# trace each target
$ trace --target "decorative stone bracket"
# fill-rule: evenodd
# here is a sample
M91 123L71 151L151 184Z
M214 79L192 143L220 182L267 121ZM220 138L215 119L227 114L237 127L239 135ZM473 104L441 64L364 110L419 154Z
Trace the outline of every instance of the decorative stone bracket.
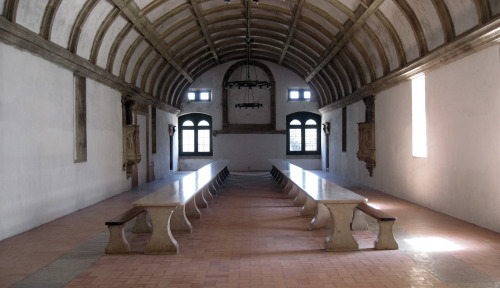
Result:
M375 150L375 105L374 107L375 95L370 95L372 96L364 97L363 101L366 107L365 114L365 123L358 123L359 143L359 151L357 152L357 156L360 161L364 161L371 178L373 175L373 170L376 166Z

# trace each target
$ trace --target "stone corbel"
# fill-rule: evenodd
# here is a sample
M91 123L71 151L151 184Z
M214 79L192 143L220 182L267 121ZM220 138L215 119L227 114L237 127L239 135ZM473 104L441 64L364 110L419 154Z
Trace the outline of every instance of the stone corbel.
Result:
M323 130L325 134L326 135L328 135L326 136L330 135L330 124L329 122L325 122L324 124L323 122Z
M375 150L375 104L374 106L375 96L373 95L366 97L363 100L366 107L365 114L365 122L361 123L358 123L359 143L359 151L357 152L357 156L360 161L364 161L371 178L373 175L373 171L376 166Z
M169 136L173 136L176 130L176 126L174 125L169 124Z

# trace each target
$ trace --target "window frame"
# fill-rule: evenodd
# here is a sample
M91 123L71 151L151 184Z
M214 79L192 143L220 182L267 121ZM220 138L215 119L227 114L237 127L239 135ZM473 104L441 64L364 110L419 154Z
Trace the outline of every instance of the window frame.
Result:
M311 112L296 112L286 116L286 155L321 155L321 135L320 131L321 127L321 115L316 114ZM301 129L301 151L290 151L290 129ZM313 128L316 130L316 151L306 151L306 129L310 129ZM314 125L308 125L304 124L309 120L313 120L317 123ZM292 120L297 120L302 123L299 125L291 125Z
M310 101L312 97L312 91L309 89L288 89L288 92L287 97L288 101ZM299 98L295 99L292 99L290 96L292 91L297 91L299 94ZM309 92L310 94L310 98L305 98L304 95L305 92Z
M187 96L188 103L193 102L211 102L212 100L212 91L209 89L201 89L199 90L189 90L186 94L186 98ZM210 99L206 100L201 99L201 94L204 93L209 93L209 98ZM189 93L194 93L195 95L195 99L191 100L190 98L189 100Z
M213 147L212 124L212 116L200 113L191 113L185 115L179 116L178 120L179 130L178 136L179 146L179 156L213 156ZM209 130L210 147L208 152L199 152L198 140L199 130ZM183 139L184 131L189 130L194 131L194 152L183 152ZM198 124L205 119L209 124L209 126L199 126ZM194 124L194 126L183 126L183 123L187 121L192 121Z

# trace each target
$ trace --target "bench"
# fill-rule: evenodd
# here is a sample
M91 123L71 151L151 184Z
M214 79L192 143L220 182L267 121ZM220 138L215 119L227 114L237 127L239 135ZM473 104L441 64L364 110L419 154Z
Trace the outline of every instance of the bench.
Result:
M302 206L300 214L304 217L314 216L309 228L313 230L325 227L332 229L332 234L328 236L324 246L327 251L337 251L358 250L358 245L352 236L345 233L336 232L336 230L351 230L351 219L353 227L364 220L364 224L369 227L363 217L353 215L358 215L357 211L361 211L378 220L379 226L379 233L375 245L375 249L392 250L398 249L398 245L393 236L392 227L396 218L389 215L365 203L367 199L308 171L282 160L278 159L269 161L274 165L270 173L293 201L293 206Z
M398 244L395 239L393 233L392 229L393 225L397 218L392 216L365 203L359 203L356 208L361 211L377 220L379 227L379 231L377 237L374 243L375 249L380 250L398 250ZM356 213L354 214L353 223L359 221L360 217Z
M192 232L191 224L187 218L188 216L199 217L200 213L197 207L200 202L200 207L206 207L207 203L206 200L213 196L210 192L211 189L219 189L225 179L229 176L229 172L227 168L229 161L219 160L205 166L198 170L185 176L181 179L146 196L134 202L133 205L145 209L148 213L151 219L153 229L151 237L143 252L146 254L177 254L179 250L177 242L172 235L172 231L177 231Z
M125 237L124 228L126 223L135 218L137 218L133 230L135 232L147 232L151 230L150 224L146 222L146 210L142 207L133 207L128 210L112 219L105 222L105 225L107 225L110 233L109 241L105 250L105 254L119 254L126 253L130 251L130 247Z

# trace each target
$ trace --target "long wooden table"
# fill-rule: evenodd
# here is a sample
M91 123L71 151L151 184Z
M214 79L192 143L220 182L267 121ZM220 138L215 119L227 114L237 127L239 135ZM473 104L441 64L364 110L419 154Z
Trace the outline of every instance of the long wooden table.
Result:
M178 243L172 235L172 230L191 231L191 225L186 216L186 209L192 211L187 213L193 213L193 210L198 210L196 204L197 199L196 195L200 194L203 200L203 193L208 193L209 185L219 185L228 173L227 166L230 162L226 160L219 160L207 165L196 171L185 176L179 180L134 202L133 205L145 208L150 216L152 224L152 233L151 238L144 251L145 254L178 254Z
M350 251L359 249L359 245L351 234L350 225L352 214L358 203L366 202L369 200L364 197L346 189L328 181L308 171L286 161L278 159L273 159L268 161L270 161L274 169L280 173L279 177L283 177L286 179L280 178L281 182L285 181L293 183L299 189L307 194L302 210L304 214L314 211L315 216L311 223L311 226L317 225L319 222L326 221L330 222L328 227L332 227L332 231L325 241L325 251ZM327 209L321 209L322 205L316 204L324 204Z

